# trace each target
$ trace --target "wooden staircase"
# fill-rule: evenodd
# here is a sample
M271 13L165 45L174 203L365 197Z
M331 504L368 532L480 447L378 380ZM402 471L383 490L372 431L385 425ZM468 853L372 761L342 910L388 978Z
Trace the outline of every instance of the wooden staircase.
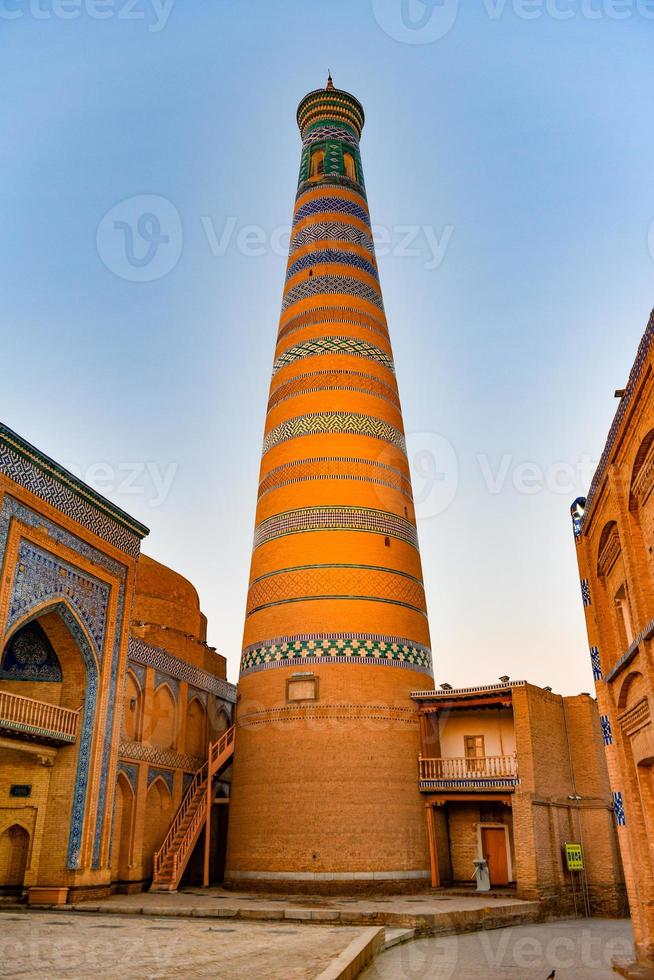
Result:
M234 749L235 726L231 726L217 742L210 743L207 762L197 771L182 800L160 849L154 855L154 867L153 880L150 891L176 891L202 828L206 825L207 843L205 850L205 885L208 885L208 839L210 828L213 778L231 761Z

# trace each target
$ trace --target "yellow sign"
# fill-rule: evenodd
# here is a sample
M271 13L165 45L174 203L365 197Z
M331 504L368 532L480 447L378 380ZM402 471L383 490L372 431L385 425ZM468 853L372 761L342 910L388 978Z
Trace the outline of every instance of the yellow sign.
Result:
M574 843L565 843L565 853L567 869L571 871L583 870L584 868L582 848L580 844Z

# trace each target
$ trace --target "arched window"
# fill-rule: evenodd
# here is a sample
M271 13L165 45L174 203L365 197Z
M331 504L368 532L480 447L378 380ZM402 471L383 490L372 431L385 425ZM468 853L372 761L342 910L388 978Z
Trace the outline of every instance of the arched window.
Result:
M189 703L188 707L186 725L186 753L197 758L205 758L207 753L206 738L206 713L204 708L198 699L194 697Z
M141 717L142 695L139 684L133 674L128 671L125 684L125 697L123 719L124 717L124 727L127 738L131 741L140 741L141 737Z
M173 748L175 743L176 729L175 718L176 714L174 698L167 684L161 684L156 690L153 701L150 741L152 745L165 749Z
M344 167L345 176L354 181L357 181L356 163L354 157L351 153L346 151L343 155Z
M325 158L325 149L318 148L312 152L311 157L310 177L316 177L324 174Z

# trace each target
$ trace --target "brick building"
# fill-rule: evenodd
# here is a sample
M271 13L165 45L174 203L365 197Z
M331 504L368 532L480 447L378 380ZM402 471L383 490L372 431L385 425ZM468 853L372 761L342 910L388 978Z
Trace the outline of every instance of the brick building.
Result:
M0 426L0 831L0 890L29 893L31 900L79 898L139 887L150 880L154 852L160 847L186 787L207 758L207 745L229 726L236 690L225 681L225 660L206 644L206 625L195 590L183 577L140 554L140 542L148 530L4 426ZM217 778L214 788L219 797L222 786Z
M492 887L515 885L518 897L539 900L552 911L567 912L585 908L583 891L586 886L592 914L623 915L626 905L600 721L595 701L587 694L565 698L519 680L495 685L413 693L419 711L421 740L418 779L425 806L433 887L471 880L474 858L488 859ZM584 858L584 874L567 870L562 846L567 843L581 844Z
M652 313L624 391L618 393L620 402L586 500L582 497L572 505L573 528L580 574L580 585L616 817L637 951L640 961L654 966L654 729L650 715L654 688L653 642L654 631L654 317Z

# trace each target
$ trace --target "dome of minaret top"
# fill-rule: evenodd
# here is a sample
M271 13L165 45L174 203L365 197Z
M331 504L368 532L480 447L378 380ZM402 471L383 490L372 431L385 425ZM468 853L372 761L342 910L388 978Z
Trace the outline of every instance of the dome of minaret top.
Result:
M360 102L352 95L346 91L335 88L330 73L326 87L308 93L299 104L297 112L297 120L303 140L311 128L317 125L333 125L346 127L351 130L358 140L361 135L365 120L364 110Z

